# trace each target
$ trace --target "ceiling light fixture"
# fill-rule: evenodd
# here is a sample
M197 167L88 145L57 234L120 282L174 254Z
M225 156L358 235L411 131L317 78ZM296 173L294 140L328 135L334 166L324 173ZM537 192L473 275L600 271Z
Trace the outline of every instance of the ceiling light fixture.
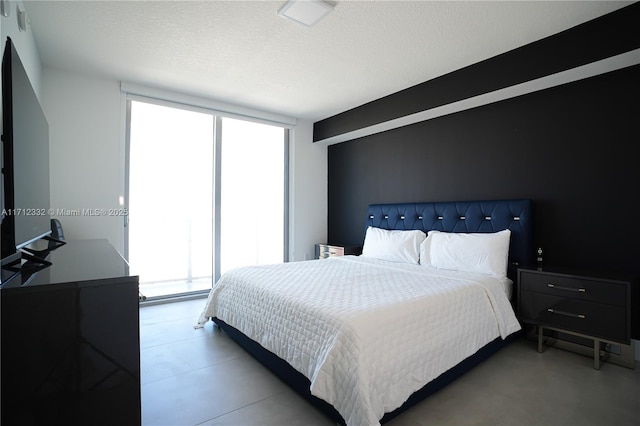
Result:
M322 0L289 0L278 10L278 15L284 18L286 18L306 27L311 27L331 12L333 11L334 6Z

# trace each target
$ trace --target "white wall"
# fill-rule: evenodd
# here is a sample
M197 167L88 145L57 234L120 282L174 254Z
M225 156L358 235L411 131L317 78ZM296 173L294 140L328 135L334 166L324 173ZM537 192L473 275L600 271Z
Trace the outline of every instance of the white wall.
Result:
M4 49L7 37L11 37L14 44L37 95L40 96L41 66L39 53L30 26L27 26L27 31L20 31L18 27L18 18L17 8L24 10L23 1L8 1L7 4L9 8L9 17L0 16L0 22L1 46L0 50L4 53Z
M296 127L291 133L290 156L291 160L290 171L290 238L289 257L291 261L313 259L315 255L315 244L325 242L327 237L327 175L328 171L327 152L327 145L316 144L312 143L313 122L298 121Z
M118 208L123 189L123 138L120 87L118 82L101 79L45 67L42 72L42 104L49 120L50 134L50 164L51 208L58 212L52 216L59 218L63 225L67 240L80 239L106 238L122 254L124 246L124 233L123 218L99 212L96 217L87 213Z

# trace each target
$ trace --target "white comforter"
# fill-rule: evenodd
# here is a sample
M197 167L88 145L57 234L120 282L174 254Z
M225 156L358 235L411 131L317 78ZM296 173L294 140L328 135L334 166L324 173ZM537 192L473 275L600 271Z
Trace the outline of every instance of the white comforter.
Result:
M310 380L312 394L332 404L349 425L377 425L384 414L400 406L411 394L497 337L504 338L520 328L505 292L505 281L490 276L469 274L353 256L346 256L319 260L241 268L225 273L211 292L202 318L217 317L234 327L289 363Z

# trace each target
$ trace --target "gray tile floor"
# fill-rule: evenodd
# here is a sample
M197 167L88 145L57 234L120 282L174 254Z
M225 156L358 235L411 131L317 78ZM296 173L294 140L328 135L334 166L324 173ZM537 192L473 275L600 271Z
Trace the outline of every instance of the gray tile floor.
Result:
M329 425L334 424L290 389L210 323L202 329L192 328L206 301L200 299L140 308L142 401L143 425ZM640 425L640 364L633 370L610 364L604 364L600 371L593 370L591 358L552 348L541 354L537 353L534 343L523 339L510 345L447 387L389 423L393 426L420 425Z

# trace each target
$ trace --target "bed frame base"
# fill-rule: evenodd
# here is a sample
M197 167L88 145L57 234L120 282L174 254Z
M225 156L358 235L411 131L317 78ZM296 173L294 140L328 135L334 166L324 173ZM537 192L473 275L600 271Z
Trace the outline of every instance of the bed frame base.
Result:
M345 425L345 421L333 406L310 393L310 381L285 361L267 350L256 342L250 339L240 331L217 318L212 318L215 325L227 334L246 351L270 370L294 390L310 402L327 416L341 425ZM381 421L383 425L416 404L443 388L519 337L520 333L514 333L504 340L498 338L481 348L477 352L424 386L409 397L402 406L391 412L385 414Z

